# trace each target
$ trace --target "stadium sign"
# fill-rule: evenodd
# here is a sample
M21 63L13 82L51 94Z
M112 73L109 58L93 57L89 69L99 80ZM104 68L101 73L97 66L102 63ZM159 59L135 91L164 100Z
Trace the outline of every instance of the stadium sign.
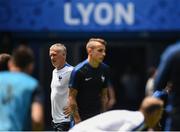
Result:
M106 26L112 23L116 25L120 25L123 21L128 25L133 25L135 20L134 19L134 7L135 7L133 3L131 2L127 3L127 8L121 3L114 3L112 4L107 2L97 3L98 4L90 2L86 6L82 3L77 3L75 7L76 8L72 8L72 4L69 2L70 3L65 3L64 8L64 21L67 25L72 26L84 25L86 26L90 24L91 22L91 16L93 16L93 21L97 24L102 26ZM73 17L73 15L72 13L75 9L80 15L79 17ZM103 15L104 12L104 17Z
M180 20L179 16L180 12L180 9L178 5L180 5L180 0L112 0L114 1L106 0L95 0L97 1L87 0L83 1L79 0L32 0L28 1L24 0L0 0L0 31L47 31L70 32L106 32L123 32L146 31L180 31Z

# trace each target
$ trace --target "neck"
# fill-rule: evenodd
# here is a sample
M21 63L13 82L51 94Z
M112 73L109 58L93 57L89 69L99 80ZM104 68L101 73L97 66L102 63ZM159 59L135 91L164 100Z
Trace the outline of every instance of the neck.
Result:
M58 67L55 68L58 70L59 70L63 68L65 66L66 62L64 63L62 63L64 64Z
M12 72L22 72L28 74L32 74L26 69L22 69L18 67L11 67L10 70Z
M19 67L13 66L11 68L10 66L10 71L15 72L20 72L21 70Z
M101 64L95 61L89 57L88 56L88 61L90 65L94 68L96 68Z

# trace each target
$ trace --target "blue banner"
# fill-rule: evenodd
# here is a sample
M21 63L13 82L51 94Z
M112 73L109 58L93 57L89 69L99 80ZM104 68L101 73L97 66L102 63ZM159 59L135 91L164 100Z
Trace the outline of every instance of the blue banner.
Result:
M75 31L82 32L80 31L87 32L95 31L120 32L143 31L180 31L180 0L83 0L85 1L79 0L0 0L0 31L47 31L70 32Z

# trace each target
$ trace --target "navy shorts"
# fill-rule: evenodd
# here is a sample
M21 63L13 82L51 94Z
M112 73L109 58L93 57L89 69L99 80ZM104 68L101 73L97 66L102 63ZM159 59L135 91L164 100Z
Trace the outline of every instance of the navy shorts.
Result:
M66 122L56 123L52 122L52 124L54 131L68 131L71 127L71 122Z

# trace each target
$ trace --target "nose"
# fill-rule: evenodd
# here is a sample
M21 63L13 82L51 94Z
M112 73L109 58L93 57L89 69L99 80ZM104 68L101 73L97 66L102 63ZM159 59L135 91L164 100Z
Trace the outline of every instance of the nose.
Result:
M106 54L106 52L103 52L103 56L107 55Z
M54 60L54 56L51 56L51 60Z

